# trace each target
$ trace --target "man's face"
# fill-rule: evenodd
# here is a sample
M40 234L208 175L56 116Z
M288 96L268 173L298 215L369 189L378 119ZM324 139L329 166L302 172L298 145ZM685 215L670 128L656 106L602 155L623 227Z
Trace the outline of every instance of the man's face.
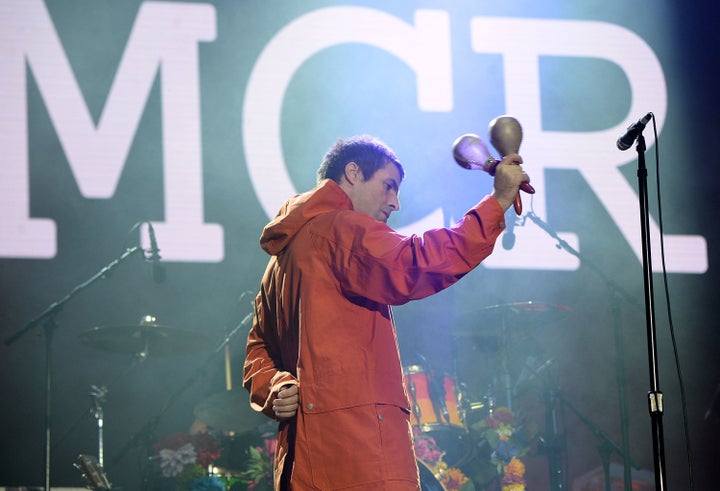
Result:
M355 212L356 211L364 213L374 218L379 221L386 223L390 215L393 211L397 211L400 207L399 198L399 187L401 179L399 170L395 164L388 162L385 166L377 170L370 179L366 180L359 179L356 183L351 198Z

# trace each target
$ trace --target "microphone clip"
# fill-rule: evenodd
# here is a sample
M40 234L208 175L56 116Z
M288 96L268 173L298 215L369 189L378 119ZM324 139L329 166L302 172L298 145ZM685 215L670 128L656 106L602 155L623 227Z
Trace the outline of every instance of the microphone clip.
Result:
M150 249L144 250L144 255L146 260L152 262L152 272L153 280L157 283L162 283L165 279L165 271L160 263L161 259L160 252L157 242L154 229L151 222L146 221L150 245Z
M642 118L628 127L624 134L619 137L616 143L617 148L622 151L628 150L638 138L640 136L648 122L652 119L654 113L649 112Z

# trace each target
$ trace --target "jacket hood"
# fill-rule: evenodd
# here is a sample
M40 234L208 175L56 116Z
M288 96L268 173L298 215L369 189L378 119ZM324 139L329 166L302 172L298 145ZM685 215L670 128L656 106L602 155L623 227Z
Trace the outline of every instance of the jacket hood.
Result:
M301 228L315 217L330 212L342 210L353 210L353 206L349 197L339 185L330 179L326 179L313 189L305 193L294 196L285 202L274 219L264 227L260 240L261 248L271 255L277 255L285 248Z

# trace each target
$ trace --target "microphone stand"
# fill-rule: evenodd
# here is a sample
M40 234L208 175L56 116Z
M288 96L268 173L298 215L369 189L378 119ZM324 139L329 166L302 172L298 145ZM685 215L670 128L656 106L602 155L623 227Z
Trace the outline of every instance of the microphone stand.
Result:
M655 480L655 487L657 491L666 491L664 444L662 417L663 409L663 395L659 387L659 379L657 358L656 331L654 312L654 300L652 270L651 247L649 232L649 220L647 182L647 169L645 163L645 154L646 146L644 137L641 132L638 137L636 147L638 155L638 178L639 206L641 226L643 272L644 286L646 325L647 331L650 390L648 394L649 409L651 418Z
M601 429L585 416L564 396L560 390L555 389L551 389L556 399L567 408L596 436L602 441L597 447L601 457L605 479L605 490L610 491L612 487L610 478L609 459L613 451L619 455L635 469L640 469L639 465L633 461L631 457L619 446Z
M51 436L52 416L51 406L52 384L52 343L54 331L58 326L55 318L68 302L78 294L93 284L98 280L107 276L121 263L134 254L143 251L140 247L136 246L126 250L121 256L104 267L100 271L84 282L74 288L63 298L53 303L49 307L4 341L5 346L9 346L38 325L42 325L45 332L45 360L46 364L45 383L45 407L44 424L45 434L44 457L44 491L50 491Z
M624 355L620 308L620 299L624 300L635 307L639 307L638 301L607 276L604 271L591 261L586 259L575 249L564 240L546 223L531 211L526 216L552 237L558 241L558 247L579 258L582 263L594 271L609 287L612 291L612 306L615 346L616 350L615 357L615 364L621 425L622 449L618 454L623 457L624 471L624 491L632 491L631 464L629 446L628 413L626 391L626 379L624 361ZM607 484L609 481L609 468L607 468L605 478ZM558 470L551 469L551 475Z

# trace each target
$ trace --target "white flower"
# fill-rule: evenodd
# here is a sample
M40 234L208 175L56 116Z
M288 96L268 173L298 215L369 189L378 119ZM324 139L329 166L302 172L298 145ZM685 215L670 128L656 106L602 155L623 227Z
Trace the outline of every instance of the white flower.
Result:
M163 449L158 452L161 459L160 465L163 477L175 477L181 473L186 464L195 464L197 456L195 449L191 443L187 443L179 448L178 450Z

